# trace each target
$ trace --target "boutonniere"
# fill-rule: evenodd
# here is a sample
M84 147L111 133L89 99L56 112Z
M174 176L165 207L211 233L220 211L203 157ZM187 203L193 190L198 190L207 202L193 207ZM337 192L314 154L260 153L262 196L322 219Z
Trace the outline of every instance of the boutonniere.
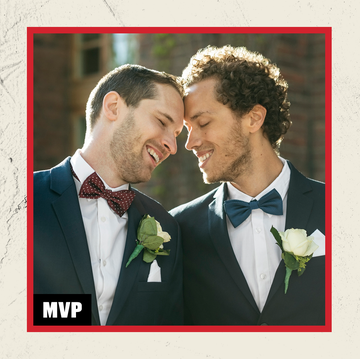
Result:
M285 295L287 292L290 277L293 270L296 270L299 277L303 274L306 268L306 264L312 257L314 252L319 246L314 243L312 236L307 237L306 231L302 229L289 229L284 232L278 232L273 226L270 230L282 251L282 255L281 256L285 263L286 268L285 283Z
M149 215L145 215L140 222L137 232L137 238L136 242L137 244L133 252L130 256L126 266L127 268L133 259L135 259L144 249L143 256L143 260L148 263L151 263L155 259L157 255L169 255L170 251L163 249L163 242L169 242L171 238L167 232L163 232L160 223L156 221L154 217L150 217Z

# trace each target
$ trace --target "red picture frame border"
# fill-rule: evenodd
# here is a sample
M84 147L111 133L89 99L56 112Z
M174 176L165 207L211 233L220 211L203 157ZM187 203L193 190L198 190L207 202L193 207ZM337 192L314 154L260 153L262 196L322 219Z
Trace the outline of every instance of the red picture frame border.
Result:
M332 284L331 245L332 171L332 145L331 140L332 118L331 108L332 98L332 27L27 27L27 34L27 199L28 203L27 210L27 332L34 332L332 332ZM33 36L40 33L74 34L79 33L200 33L263 34L268 33L311 34L325 34L325 177L326 209L325 213L326 229L326 249L325 266L326 270L325 287L325 326L319 326L192 326L65 326L33 326L33 319L33 158L33 92L34 84L33 79L34 75L33 68L34 63L33 54Z

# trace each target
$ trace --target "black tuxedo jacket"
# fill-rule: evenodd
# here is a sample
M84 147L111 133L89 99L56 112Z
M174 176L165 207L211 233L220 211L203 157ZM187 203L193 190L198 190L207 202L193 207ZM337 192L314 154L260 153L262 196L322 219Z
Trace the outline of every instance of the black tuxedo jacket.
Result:
M175 220L167 213L160 204L135 189L136 197L128 211L128 229L123 260L119 278L111 310L106 325L172 325L183 324L182 265L182 254L179 227ZM34 294L75 294L90 293L92 300L92 325L100 325L93 277L87 241L75 185L70 168L70 156L57 166L47 171L35 172L34 177ZM170 256L158 256L157 261L161 269L162 282L146 282L150 269L150 265L142 260L142 253L125 269L125 265L136 244L136 233L140 221L145 214L152 216L162 225L163 231L170 233L171 241L165 244L165 248L170 250Z
M314 257L308 262L305 273L299 278L295 271L291 275L287 294L284 294L285 265L283 261L280 262L265 305L261 314L255 302L233 251L227 231L226 218L223 207L224 200L227 199L227 185L223 185L201 197L174 209L170 212L181 226L184 256L184 287L185 309L185 324L210 325L325 325L325 256ZM318 229L325 235L325 184L304 178L289 162L291 173L288 196L286 219L286 229L293 228L306 229L308 236Z

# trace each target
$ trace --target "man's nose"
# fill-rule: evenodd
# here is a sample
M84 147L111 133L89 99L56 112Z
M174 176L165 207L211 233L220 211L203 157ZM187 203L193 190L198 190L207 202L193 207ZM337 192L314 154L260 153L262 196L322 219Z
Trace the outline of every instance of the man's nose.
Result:
M173 134L172 136L169 136L163 139L163 143L164 147L168 150L169 153L173 155L176 154L177 150L177 145L176 138Z
M185 145L185 148L190 151L197 147L200 147L201 143L201 138L192 128L188 133L187 141Z

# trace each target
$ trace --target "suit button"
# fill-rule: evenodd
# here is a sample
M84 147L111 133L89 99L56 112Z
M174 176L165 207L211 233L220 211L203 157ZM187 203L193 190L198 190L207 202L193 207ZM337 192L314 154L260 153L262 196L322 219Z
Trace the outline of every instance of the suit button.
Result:
M263 323L260 325L269 325L267 323Z

